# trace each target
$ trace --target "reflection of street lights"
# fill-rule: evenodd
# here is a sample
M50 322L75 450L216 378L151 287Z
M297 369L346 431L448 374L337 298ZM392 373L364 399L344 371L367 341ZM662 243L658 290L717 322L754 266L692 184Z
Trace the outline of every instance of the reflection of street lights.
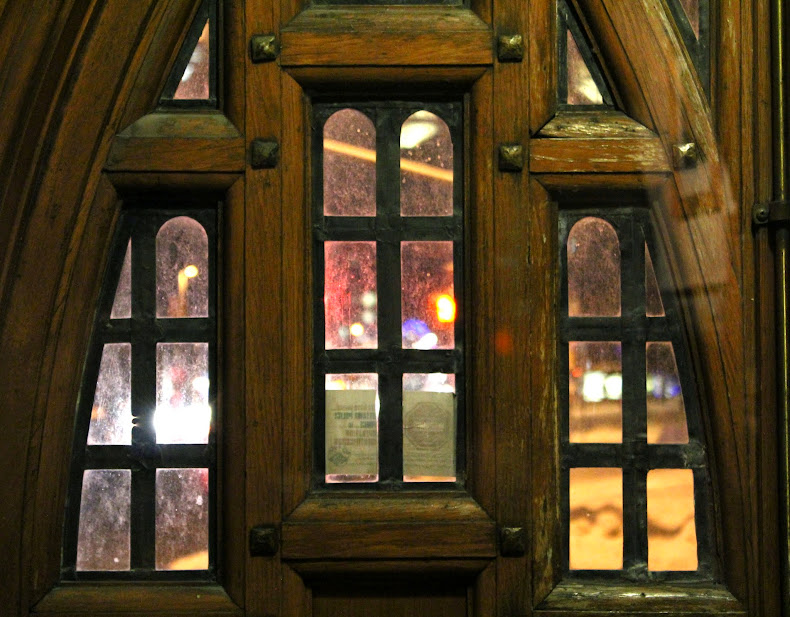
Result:
M179 301L178 305L179 311L179 316L187 316L187 300L186 296L188 287L189 279L195 278L199 273L198 268L194 265L189 265L178 272L178 297Z

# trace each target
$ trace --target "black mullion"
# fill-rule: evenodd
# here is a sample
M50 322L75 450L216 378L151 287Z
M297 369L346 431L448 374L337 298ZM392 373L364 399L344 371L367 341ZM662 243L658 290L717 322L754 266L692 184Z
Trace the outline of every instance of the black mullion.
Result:
M156 270L155 266L157 222L146 219L144 224L139 224L132 238L132 374L131 397L133 419L132 440L132 452L149 453L155 448L156 438L153 423L153 416L156 405L156 340L152 332L155 326L156 296ZM131 493L131 569L153 569L155 565L155 469L143 468L132 470Z
M155 566L155 544L156 534L155 521L156 469L141 468L132 471L131 488L131 514L130 521L131 549L131 569L153 570Z
M644 573L647 568L647 516L646 493L646 470L640 465L623 468L623 561L624 569L636 573Z
M379 418L379 483L399 483L402 479L402 370L394 359L402 344L401 319L401 297L400 188L400 122L394 111L388 112L381 110L376 119L377 141L376 181L377 211L376 223L377 243L378 346L386 359L379 368L378 380L380 405Z

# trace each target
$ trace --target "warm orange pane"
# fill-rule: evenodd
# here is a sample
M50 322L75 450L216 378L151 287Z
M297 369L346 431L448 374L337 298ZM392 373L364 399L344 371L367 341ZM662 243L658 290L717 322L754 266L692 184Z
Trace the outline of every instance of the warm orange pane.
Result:
M622 468L571 468L569 472L569 500L570 510L569 541L569 569L617 570L623 568L623 507Z
M645 279L646 301L646 314L650 317L659 317L665 315L663 304L651 255L645 243Z
M652 571L692 571L698 568L693 471L688 469L655 469L648 472L647 477L648 551L648 569Z
M156 238L156 269L157 317L163 318L200 317L208 317L209 296L208 237L202 225L190 217L180 216L169 220L160 229Z
M622 355L620 342L594 341L592 342L569 342L569 442L574 443L622 443Z

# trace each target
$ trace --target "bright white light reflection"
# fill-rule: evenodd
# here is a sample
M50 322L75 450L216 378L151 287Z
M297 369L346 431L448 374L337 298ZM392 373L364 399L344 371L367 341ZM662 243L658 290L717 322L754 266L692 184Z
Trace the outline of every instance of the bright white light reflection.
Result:
M585 373L583 378L582 393L583 400L587 402L599 402L605 399L605 385L606 374L601 371L590 371Z
M622 397L622 375L618 374L609 374L604 381L604 388L606 392L606 397L611 400L620 400Z
M425 111L419 111L412 115L403 125L401 129L400 144L400 149L412 149L417 147L425 141L433 136L438 132L438 128L433 119L435 114Z
M207 403L210 383L209 378L205 375L194 378L192 382L192 400L198 401L185 405L161 403L156 406L153 422L156 433L157 443L183 444L204 443L208 442L212 413L211 406ZM167 383L162 385L169 390L173 391L172 383ZM173 396L167 399L174 400Z

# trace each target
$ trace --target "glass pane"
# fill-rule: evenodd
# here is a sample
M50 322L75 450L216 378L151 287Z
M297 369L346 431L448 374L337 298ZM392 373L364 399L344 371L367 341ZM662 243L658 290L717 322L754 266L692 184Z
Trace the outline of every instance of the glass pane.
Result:
M325 479L327 483L360 482L376 482L378 478L378 415L379 411L378 388L378 375L374 373L362 374L326 374L325 429Z
M569 569L617 570L623 568L623 501L622 468L571 468L569 472L569 506L570 510L569 541Z
M622 443L622 355L620 342L569 342L569 442L574 443Z
M665 316L663 304L652 260L647 244L645 244L645 277L646 299L646 314L650 317L660 317Z
M351 109L343 109L333 114L325 123L323 135L323 190L324 214L328 216L376 216L376 132L372 122L366 115L359 111Z
M456 461L455 457L456 433L455 375L439 373L405 373L403 377L403 458L404 482L451 482L456 480Z
M453 146L449 128L441 118L428 111L418 111L410 116L401 127L400 142L401 196L401 215L406 216L451 216L453 212Z
M130 569L130 524L131 470L85 470L83 476L79 524L76 569L80 571L114 571Z
M208 343L158 343L157 348L157 376L156 389L157 405L154 418L154 425L157 437L157 443L207 443L211 422L211 408L209 402Z
M700 36L700 0L680 0L682 6L692 28L697 38Z
M122 319L131 317L131 239L127 247L111 312L111 319Z
M131 344L127 343L104 344L93 404L87 441L87 445L130 445L132 429L131 394Z
M568 296L568 309L570 317L621 316L620 250L617 234L609 223L599 218L587 217L578 221L570 231L567 242Z
M207 317L209 301L208 296L208 237L203 227L194 219L182 216L174 218L165 223L158 232L156 240L157 288L157 317Z
M453 276L453 242L447 241L438 242L401 242L402 343L403 349L453 349L456 311Z
M208 552L209 510L208 479L208 468L186 468L182 469L156 469L156 570L206 570L209 564Z
M647 414L647 441L651 444L675 444L688 443L689 439L684 401L672 342L648 342L646 346Z
M209 21L207 20L194 50L186 67L183 75L174 95L174 99L205 100L209 98L209 64L210 60L209 45Z
M324 243L325 259L325 290L324 295L325 317L325 349L365 348L374 350L377 346L376 242L332 242L328 241Z
M695 515L694 482L692 469L655 469L649 471L647 475L648 556L648 569L652 571L694 571L698 566Z
M570 30L567 30L567 103L573 105L600 105L604 102L601 93L595 82L574 38Z

